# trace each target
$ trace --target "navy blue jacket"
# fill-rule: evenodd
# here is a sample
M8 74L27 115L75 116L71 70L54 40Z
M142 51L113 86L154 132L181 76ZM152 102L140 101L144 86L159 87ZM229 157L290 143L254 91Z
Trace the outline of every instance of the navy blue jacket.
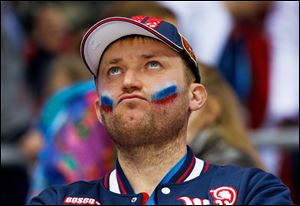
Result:
M222 166L214 165L194 157L190 148L188 148L187 158L176 174L166 184L157 186L155 190L155 200L156 204L171 205L218 205L241 204L245 205L276 204L280 205L293 204L290 195L289 189L275 176L256 168L241 168L237 166ZM115 169L100 180L87 182L81 181L62 186L54 186L43 191L36 197L31 200L30 204L40 205L41 204L60 204L71 204L78 205L82 204L86 205L90 204L113 205L141 205L146 203L149 197L146 193L135 194L123 172L118 162Z

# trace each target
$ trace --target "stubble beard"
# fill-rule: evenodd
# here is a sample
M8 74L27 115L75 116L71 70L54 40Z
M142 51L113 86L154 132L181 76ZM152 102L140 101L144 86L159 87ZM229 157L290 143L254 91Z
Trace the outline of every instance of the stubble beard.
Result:
M118 148L129 149L153 146L162 147L170 142L174 141L179 138L181 131L182 133L186 126L186 111L183 103L177 102L176 105L170 106L162 106L159 110L154 112L150 110L145 111L144 115L138 119L130 121L121 113L112 114L112 118L104 118L104 123L115 144ZM171 109L171 107L179 108L181 109Z

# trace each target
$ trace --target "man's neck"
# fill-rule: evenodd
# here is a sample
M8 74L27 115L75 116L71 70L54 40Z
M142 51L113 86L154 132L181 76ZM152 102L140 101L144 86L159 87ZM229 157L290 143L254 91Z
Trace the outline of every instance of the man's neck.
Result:
M118 160L122 169L124 173L131 185L135 193L145 192L151 195L155 188L163 178L171 169L187 152L186 147L186 142L181 139L177 139L176 141L163 145L154 145L142 147L137 148L128 150L124 149L125 150L119 149L118 152Z

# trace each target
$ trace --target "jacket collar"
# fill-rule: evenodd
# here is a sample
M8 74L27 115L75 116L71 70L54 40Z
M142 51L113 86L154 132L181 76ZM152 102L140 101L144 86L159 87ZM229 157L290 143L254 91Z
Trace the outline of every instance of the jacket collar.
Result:
M192 180L200 176L201 173L205 173L206 172L208 168L208 164L202 160L195 157L190 147L188 145L187 147L187 151L186 158L184 162L180 168L166 184L167 185L178 184ZM126 195L130 195L135 194L134 191L125 175L117 159L116 165L116 169L115 169L104 177L104 187L114 193Z

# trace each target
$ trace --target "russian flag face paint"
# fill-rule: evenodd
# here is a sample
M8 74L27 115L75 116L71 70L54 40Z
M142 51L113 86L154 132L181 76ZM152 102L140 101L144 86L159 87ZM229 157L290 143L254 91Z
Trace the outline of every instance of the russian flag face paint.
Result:
M174 100L177 96L177 86L173 84L172 84L156 92L152 95L152 102L156 104L166 104L174 101Z
M108 92L103 92L103 94L102 94L100 99L101 101L101 110L105 112L112 112L113 108L113 101Z

